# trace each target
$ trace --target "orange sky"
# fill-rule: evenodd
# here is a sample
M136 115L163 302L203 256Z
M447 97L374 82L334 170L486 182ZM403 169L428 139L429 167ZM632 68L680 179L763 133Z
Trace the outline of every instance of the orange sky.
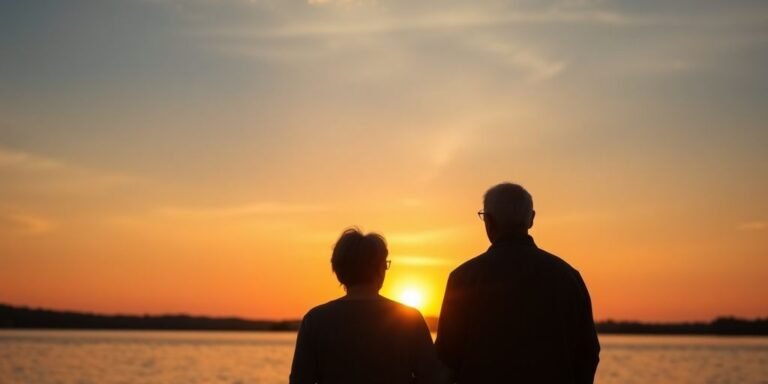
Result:
M264 318L298 318L311 307L344 294L329 268L331 246L343 229L354 224L387 237L393 263L382 293L399 300L407 289L424 295L423 313L436 316L449 270L488 248L482 226L476 215L485 189L501 181L521 182L533 195L538 217L532 232L539 246L566 259L582 273L591 291L596 319L707 320L719 315L768 316L768 131L765 127L768 53L764 37L765 5L746 2L669 7L659 2L602 1L562 2L445 1L430 7L402 1L263 1L179 2L171 0L94 4L42 1L28 6L0 5L0 45L0 285L0 302L63 309L129 313L186 313Z

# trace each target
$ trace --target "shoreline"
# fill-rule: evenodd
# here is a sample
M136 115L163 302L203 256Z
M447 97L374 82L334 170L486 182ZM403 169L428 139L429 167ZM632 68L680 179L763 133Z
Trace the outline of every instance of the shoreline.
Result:
M214 317L179 314L167 315L109 315L71 311L60 311L0 304L0 329L35 330L65 330L186 331L249 332L296 332L301 324L301 319L265 320L254 320L235 317ZM609 320L596 322L595 326L598 334L642 335L699 336L768 336L768 318L746 319L731 317L719 317L709 322L649 323L634 321L621 321ZM437 331L437 317L425 317L431 332Z

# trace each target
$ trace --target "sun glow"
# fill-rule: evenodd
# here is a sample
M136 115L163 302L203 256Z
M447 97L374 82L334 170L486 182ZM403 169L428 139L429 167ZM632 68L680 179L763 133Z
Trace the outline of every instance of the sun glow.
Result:
M450 271L441 267L443 266L426 268L422 266L416 268L409 266L407 267L411 269L402 268L394 270L381 290L381 294L405 305L419 310L423 316L431 317L435 317L439 315L441 301L443 294L442 286L444 286L444 280Z
M408 287L401 292L398 297L399 301L406 305L416 308L416 309L423 310L423 308L425 301L424 295L422 291L416 288L412 287Z

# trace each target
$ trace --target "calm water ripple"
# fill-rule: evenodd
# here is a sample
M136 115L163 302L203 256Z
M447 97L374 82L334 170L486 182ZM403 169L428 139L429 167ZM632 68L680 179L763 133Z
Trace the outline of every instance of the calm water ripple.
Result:
M181 384L279 384L286 383L295 341L295 333L219 332L60 331L0 331L0 384L116 384L120 383ZM629 336L606 335L601 337L603 348L597 380L598 384L654 383L659 384L703 383L768 384L768 338Z

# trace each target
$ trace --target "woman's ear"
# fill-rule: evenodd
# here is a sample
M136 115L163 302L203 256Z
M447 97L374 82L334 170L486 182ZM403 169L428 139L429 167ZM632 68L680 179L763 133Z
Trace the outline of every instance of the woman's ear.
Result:
M386 265L383 265L378 271L378 275L379 279L378 280L378 285L377 283L379 290L382 287L385 279L386 273Z

